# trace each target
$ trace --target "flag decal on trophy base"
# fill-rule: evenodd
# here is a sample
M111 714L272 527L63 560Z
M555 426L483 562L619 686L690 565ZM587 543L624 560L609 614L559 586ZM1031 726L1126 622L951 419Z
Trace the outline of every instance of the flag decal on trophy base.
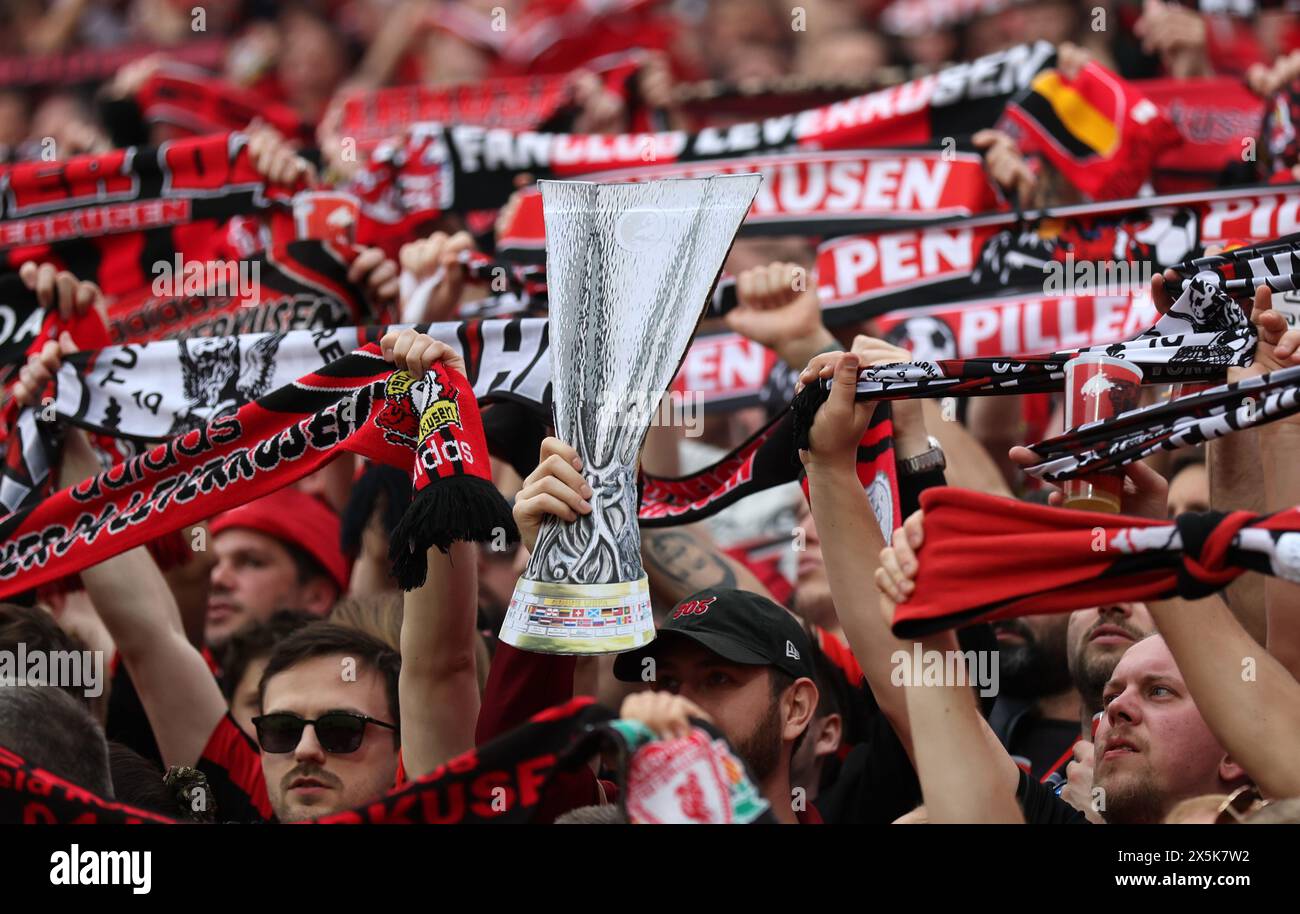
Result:
M580 585L531 581L521 578L512 597L502 637L515 647L536 652L564 654L621 652L638 648L653 640L654 631L648 580L643 576L636 581L601 585Z
M636 474L640 449L660 398L678 371L738 229L754 200L761 178L756 174L618 184L539 181L545 219L555 434L578 452L591 491L591 512L570 523L549 515L543 520L530 561L512 596L500 638L513 646L542 653L593 654L627 651L648 644L654 636L647 579L640 560Z

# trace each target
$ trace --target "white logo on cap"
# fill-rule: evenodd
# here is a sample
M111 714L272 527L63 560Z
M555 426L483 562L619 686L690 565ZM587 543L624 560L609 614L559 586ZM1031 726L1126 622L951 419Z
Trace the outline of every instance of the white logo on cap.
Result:
M787 640L785 653L787 657L797 660L801 659L800 653L790 640Z

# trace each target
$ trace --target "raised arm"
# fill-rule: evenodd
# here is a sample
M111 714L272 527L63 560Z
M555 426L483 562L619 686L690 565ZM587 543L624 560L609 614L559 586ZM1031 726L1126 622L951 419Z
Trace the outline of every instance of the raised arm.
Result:
M447 556L435 548L428 552L428 577L424 585L405 594L401 638L402 667L399 679L403 764L408 776L415 779L473 747L480 700L474 648L477 601L476 551L473 543L455 543Z
M409 777L417 778L434 770L437 766L473 748L479 701L475 654L477 599L477 552L473 543L454 543L446 555L436 548L428 550L428 575L424 585L405 594L401 638L402 665L399 680L399 698L403 765ZM448 345L411 330L388 333L380 343L386 357L418 378L437 360L463 375L465 363Z
M197 648L187 638L173 593L146 547L138 547L80 572L88 596L112 637L139 696L165 764L194 766L213 732L228 708L214 675ZM100 471L84 433L73 431L68 433L59 485L70 486Z
M931 822L977 822L1016 823L1025 821L1016 798L1020 777L1019 769L981 715L967 674L963 683L928 684L910 663L915 651L911 643L894 642L902 646L902 687L909 724L910 750ZM881 551L876 580L882 594L882 624L887 632L896 604L905 601L912 592L924 539L923 513L918 511L908 518L894 536L893 545ZM918 640L922 658L929 651L940 651L945 660L959 649L955 634L947 632Z
M890 684L892 654L911 647L894 638L881 616L874 582L877 556L885 545L883 535L856 472L856 448L876 408L870 403L856 403L854 398L860 362L859 354L850 352L820 355L807 366L799 381L804 385L834 375L833 387L826 403L819 409L810 434L810 450L800 454L807 472L812 513L817 526L828 582L840 625L877 701L905 748L912 752L904 692Z
M908 718L911 722L912 755L930 823L967 823L1024 824L1025 818L1015 796L1019 778L1014 763L980 714L974 690L965 682L923 683L918 669L903 680ZM934 651L947 658L960 650L955 634L949 631L918 639L923 657Z
M175 598L146 547L138 547L80 572L87 593L113 639L141 699L164 762L169 765L194 765L227 707L216 680L199 652L186 638ZM57 343L52 341L29 359L13 392L18 403L34 405L54 378L62 357L76 350L66 332ZM85 433L74 429L67 432L58 483L65 488L102 471Z
M1219 511L1247 510L1256 513L1264 513L1264 493L1260 483L1262 477L1258 429L1247 429L1207 442L1207 466L1211 509ZM1261 644L1265 642L1267 629L1265 603L1265 576L1247 572L1227 586L1225 593L1226 601L1237 619L1251 636Z
M1260 481L1263 493L1262 511L1271 512L1290 508L1300 504L1300 463L1296 459L1296 450L1300 443L1300 419L1291 418L1261 426L1258 431ZM1300 330L1288 330L1285 317L1271 307L1271 291L1260 288L1255 297L1251 318L1259 334L1254 360L1248 368L1229 371L1229 381L1235 381L1300 364ZM1294 676L1300 676L1300 618L1294 609L1300 601L1300 587L1277 577L1268 577L1264 583L1265 609L1268 651Z
M720 550L700 524L668 528L642 528L641 533L641 552L650 585L656 595L665 603L675 603L705 588L736 588L770 597L768 590L749 569Z
M794 368L807 364L818 353L838 347L835 339L823 324L815 282L808 277L806 268L793 263L774 262L743 271L736 276L737 306L723 318L730 329L775 351L778 357Z

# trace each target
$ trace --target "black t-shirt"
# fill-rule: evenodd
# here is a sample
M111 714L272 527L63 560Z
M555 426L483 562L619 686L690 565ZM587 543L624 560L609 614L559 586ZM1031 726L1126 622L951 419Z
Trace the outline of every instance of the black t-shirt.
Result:
M165 770L160 751L143 705L124 663L115 658L111 675L109 702L105 733L107 739L120 743Z
M1055 769L1064 773L1064 765L1073 757L1070 751L1079 736L1079 727L1076 722L1055 720L1034 717L1017 727L1007 747L1011 755L1027 758L1031 763L1031 777L1040 781Z
M997 700L989 717L989 723L999 740L1012 756L1029 761L1031 777L1041 781L1054 770L1064 776L1065 765L1073 758L1071 750L1080 733L1077 721L1043 718L1031 700L1010 698L1002 694Z
M851 707L843 708L846 737L858 739L837 771L827 771L815 806L827 824L888 824L921 804L922 796L918 778L904 747L864 681L852 689ZM964 650L993 650L997 644L990 625L978 624L958 631L959 646ZM981 713L987 717L993 706L992 698L980 698Z
M1086 817L1055 794L1054 790L1029 777L1021 770L1017 792L1017 800L1021 806L1027 824L1088 824Z
M833 783L820 792L815 805L826 824L888 824L922 803L919 781L904 748L885 716L878 711L868 725L868 738L854 746L843 762Z

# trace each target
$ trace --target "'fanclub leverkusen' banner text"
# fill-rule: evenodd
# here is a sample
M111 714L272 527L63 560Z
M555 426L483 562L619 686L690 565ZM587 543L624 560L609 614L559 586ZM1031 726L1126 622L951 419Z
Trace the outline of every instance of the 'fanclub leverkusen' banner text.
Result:
M939 150L877 150L846 152L814 152L760 156L597 172L583 178L607 183L702 177L718 174L761 174L764 178L751 209L741 228L741 234L805 234L823 235L932 222L1004 209L1000 196L987 179L981 157L976 153ZM540 259L545 253L545 232L540 192L531 189L520 196L519 204L498 241L497 250L516 259Z
M957 302L1000 294L1061 294L1123 291L1113 288L1184 260L1205 245L1264 240L1300 231L1300 185L1272 185L1077 205L1028 214L1019 222L1014 214L981 215L923 228L873 232L835 239L820 246L817 259L818 289L826 323L833 326L856 322L895 310Z
M424 123L413 126L402 142L382 144L361 174L345 189L358 195L377 224L366 226L366 243L381 243L410 224L427 222L443 210L469 211L501 207L517 188L516 178L527 173L535 178L571 178L601 171L789 152L793 149L828 150L937 145L950 138L958 142L995 123L1008 99L1029 85L1035 74L1056 61L1053 45L1043 42L1018 46L893 87L795 113L723 127L708 127L696 132L673 131L611 135L522 132L463 124Z

